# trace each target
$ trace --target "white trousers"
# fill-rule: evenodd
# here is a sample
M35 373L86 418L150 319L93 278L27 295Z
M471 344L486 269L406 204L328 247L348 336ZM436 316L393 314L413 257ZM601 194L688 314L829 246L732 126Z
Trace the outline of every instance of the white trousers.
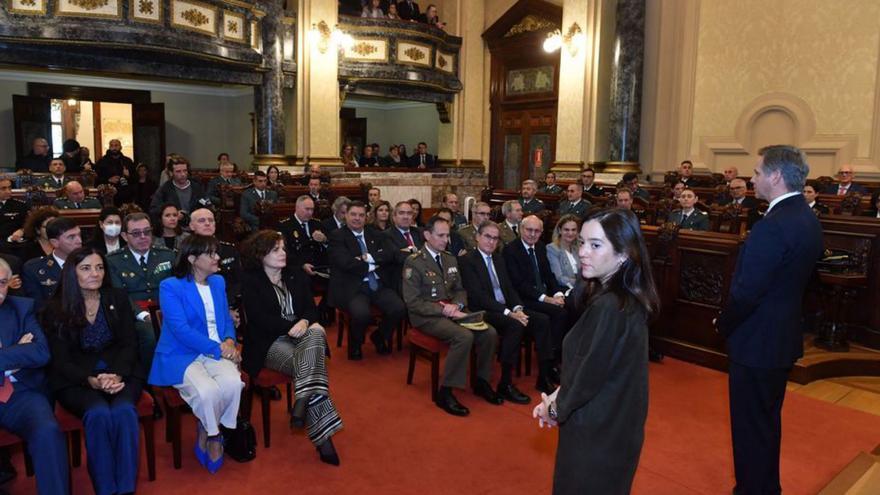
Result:
M210 437L220 434L219 428L220 424L230 429L235 429L237 425L237 417L243 385L238 368L233 362L225 359L217 360L211 357L200 355L186 368L182 384L175 386L183 399L191 408L194 414L201 422Z

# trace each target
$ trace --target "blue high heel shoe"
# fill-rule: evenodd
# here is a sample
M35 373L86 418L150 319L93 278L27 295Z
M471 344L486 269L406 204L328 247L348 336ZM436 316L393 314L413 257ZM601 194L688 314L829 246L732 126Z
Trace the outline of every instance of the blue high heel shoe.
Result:
M198 438L204 431L207 437L205 430L199 421L197 424L197 434L196 441L194 447L194 452L197 459L202 466L206 468L209 460L208 456L207 451L200 448Z
M216 461L212 461L209 456L206 451L205 456L206 461L205 466L209 473L214 474L222 467L224 461L225 453L220 456ZM220 442L222 446L223 442L224 443L222 435L218 435L217 437L213 438L209 437L207 441L210 442Z

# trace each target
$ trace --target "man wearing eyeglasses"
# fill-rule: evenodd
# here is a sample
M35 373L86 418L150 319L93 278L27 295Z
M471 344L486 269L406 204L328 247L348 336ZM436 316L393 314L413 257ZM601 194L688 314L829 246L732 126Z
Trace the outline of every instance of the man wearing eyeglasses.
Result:
M722 205L736 204L743 208L753 209L757 208L758 204L757 200L754 197L746 195L747 187L745 180L737 178L731 181L729 186L730 196L718 202Z
M844 196L852 192L864 195L869 194L865 187L855 183L853 181L855 177L855 172L852 165L842 165L837 175L839 182L830 186L823 192L826 194Z
M146 213L136 212L126 216L123 222L122 236L128 247L106 255L113 287L126 290L133 304L137 319L136 328L138 335L141 358L148 370L151 365L152 357L156 342L148 309L151 304L158 303L158 292L160 282L171 275L174 261L174 252L164 247L152 245L152 232L150 220Z
M471 224L463 227L457 231L463 240L465 245L469 250L477 247L477 233L479 225L488 220L491 210L490 206L484 202L476 202L471 212Z

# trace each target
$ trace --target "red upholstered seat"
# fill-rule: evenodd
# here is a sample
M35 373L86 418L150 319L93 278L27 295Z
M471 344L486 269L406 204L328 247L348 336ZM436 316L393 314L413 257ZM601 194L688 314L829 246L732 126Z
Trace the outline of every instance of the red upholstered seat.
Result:
M436 401L439 384L440 355L448 350L449 346L441 340L426 333L411 325L408 330L407 337L410 343L410 355L407 379L407 384L412 384L414 373L416 358L422 357L428 360L431 364L431 370L432 400ZM472 348L470 357L471 365L471 382L475 383L475 373L476 373L474 348Z

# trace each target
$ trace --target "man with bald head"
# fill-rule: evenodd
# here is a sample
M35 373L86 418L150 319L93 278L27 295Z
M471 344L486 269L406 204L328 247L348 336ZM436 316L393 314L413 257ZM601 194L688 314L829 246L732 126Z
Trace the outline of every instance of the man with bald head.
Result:
M102 208L101 202L94 198L87 197L83 186L77 181L72 181L66 184L64 189L66 197L55 199L53 206L59 209L98 209Z
M568 328L568 315L565 306L565 295L551 270L545 245L540 239L543 233L543 221L534 215L530 215L523 219L520 226L519 239L512 241L503 248L503 255L512 284L516 289L525 308L544 314L549 318L555 358L560 358L562 340ZM559 381L554 372L544 383L538 383L536 387L544 393L549 387L547 381Z
M854 183L855 173L853 166L847 164L840 167L837 176L839 182L828 187L823 193L842 196L852 192L864 195L868 194L867 190L864 186Z
M757 208L758 202L754 197L746 195L747 187L745 180L736 178L729 183L729 196L719 201L720 205L736 204L743 208L753 209Z
M131 158L125 156L122 152L122 145L120 139L112 139L109 143L107 151L104 156L99 159L95 166L97 175L97 184L112 184L117 190L117 194L114 199L116 204L120 204L130 201L132 193L131 186L131 182L136 179L136 175L135 166Z
M45 138L40 137L33 139L31 152L17 160L15 166L16 171L24 169L28 169L33 172L44 173L49 171L49 165L52 158L48 141Z
M727 166L723 171L723 175L726 185L729 186L732 181L738 177L738 171L737 167L733 166Z

